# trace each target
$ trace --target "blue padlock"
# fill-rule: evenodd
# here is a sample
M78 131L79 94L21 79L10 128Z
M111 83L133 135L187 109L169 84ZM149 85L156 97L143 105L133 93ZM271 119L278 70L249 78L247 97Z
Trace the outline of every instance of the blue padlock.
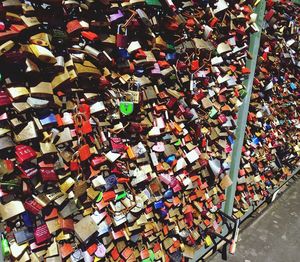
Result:
M228 140L231 145L234 143L234 140L232 136L228 136Z
M161 217L163 218L167 217L168 213L169 212L165 209L161 209L160 212Z
M123 48L119 48L118 51L118 57L122 58L124 61L124 59L126 60L130 58L130 55L127 50Z
M110 189L115 187L117 184L117 177L113 174L105 178L105 182L106 182L105 186L105 190L110 190Z
M169 164L170 165L174 162L176 158L175 155L172 155L168 156L165 160L165 162Z
M271 182L267 180L266 183L265 181L266 186L272 186L272 183Z
M164 194L164 198L167 199L171 199L173 196L173 191L170 189L168 189Z
M142 77L144 74L144 69L142 68L139 68L135 69L135 75L138 77Z
M21 216L23 221L25 225L25 226L30 228L33 227L33 224L30 214L26 211L22 213Z
M176 53L167 53L166 55L166 59L168 62L171 61L176 61L177 57Z
M159 200L159 201L154 202L154 209L162 209L160 208L164 207L164 205L163 200Z
M290 86L292 90L296 90L297 88L295 84L296 83L290 83Z
M272 127L268 124L267 125L266 123L265 128L267 131L271 130Z
M255 135L252 139L252 142L257 145L258 145L260 141L259 138L258 139Z
M45 117L40 119L40 121L43 126L46 125L58 123L57 122L55 115L52 113L51 114Z

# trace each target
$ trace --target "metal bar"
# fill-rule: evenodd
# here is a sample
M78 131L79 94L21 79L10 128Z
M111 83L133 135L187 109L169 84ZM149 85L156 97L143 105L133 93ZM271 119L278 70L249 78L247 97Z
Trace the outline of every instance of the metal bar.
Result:
M235 132L236 139L234 143L231 159L230 171L229 175L233 183L226 191L226 200L224 208L224 212L230 216L232 215L234 201L239 170L240 168L240 164L241 152L244 141L244 138L250 101L252 90L253 81L256 67L258 52L260 46L261 30L264 19L264 15L266 6L266 1L262 0L255 9L255 13L258 15L256 23L260 30L250 36L250 46L249 50L252 55L252 60L248 60L246 64L251 71L251 72L248 78L244 83L247 89L247 95L244 100L239 110L238 116L236 134Z

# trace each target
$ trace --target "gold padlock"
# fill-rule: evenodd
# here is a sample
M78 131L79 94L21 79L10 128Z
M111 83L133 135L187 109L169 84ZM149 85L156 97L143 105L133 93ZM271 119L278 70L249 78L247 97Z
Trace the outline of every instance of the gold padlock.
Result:
M14 43L12 40L10 40L4 43L0 46L0 56L1 56L8 51L13 48L15 44Z

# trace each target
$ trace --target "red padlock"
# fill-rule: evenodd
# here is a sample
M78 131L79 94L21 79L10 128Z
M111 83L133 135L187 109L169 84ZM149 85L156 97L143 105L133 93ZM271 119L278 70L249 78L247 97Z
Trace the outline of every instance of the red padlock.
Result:
M16 157L17 161L21 164L27 161L29 161L37 157L37 153L36 152L32 147L25 145L17 145L15 149Z
M25 209L31 213L35 215L39 215L38 214L42 209L43 207L39 204L33 199L32 200L28 199L27 199L24 204Z
M106 191L108 192L104 192L103 195L103 201L106 202L111 201L109 200L114 200L116 196L115 192L113 191Z
M89 119L90 117L90 106L84 103L82 104L80 104L79 107L79 112L83 113L85 115L86 119Z
M191 63L190 67L192 71L195 71L199 69L200 68L199 61L200 60L193 60Z
M7 106L11 104L12 103L10 98L6 91L0 91L0 106Z
M265 15L265 19L266 21L270 21L274 14L275 14L275 10L274 9L270 9Z
M83 37L91 41L97 40L99 37L98 35L93 32L89 31L82 31L81 34Z
M99 86L100 90L102 90L106 87L110 86L111 84L109 80L104 76L101 76L99 79Z
M55 116L56 118L58 128L59 127L64 126L63 120L61 116L59 115L61 114L56 114Z
M71 34L76 32L77 31L82 29L82 27L79 21L77 20L71 20L73 21L69 21L66 26L66 30L68 34Z
M118 26L116 38L116 46L120 48L126 48L128 44L127 29L126 27L125 32L122 33L122 27L123 25L121 24L119 25Z
M58 181L58 177L56 173L55 172L54 168L50 167L51 168L45 167L40 169L40 173L43 181L46 182L54 182Z
M80 167L78 158L77 154L74 154L70 162L70 171L78 171Z
M219 21L217 17L213 17L211 21L210 22L209 26L212 27L214 27L218 21Z
M88 117L87 116L88 114L79 113L79 114L74 115L74 124L76 132L76 133L80 135L84 134L88 134L92 132L92 127Z
M51 238L51 235L47 226L47 224L43 224L34 229L34 235L36 244L38 244L38 245L44 242L45 242Z
M4 159L6 160L0 160L0 164L1 168L3 168L5 171L2 170L3 173L1 174L9 174L13 172L14 170L14 162L8 159Z
M80 147L78 151L80 160L83 161L87 160L91 155L90 149L89 145L85 142L85 144L81 146Z

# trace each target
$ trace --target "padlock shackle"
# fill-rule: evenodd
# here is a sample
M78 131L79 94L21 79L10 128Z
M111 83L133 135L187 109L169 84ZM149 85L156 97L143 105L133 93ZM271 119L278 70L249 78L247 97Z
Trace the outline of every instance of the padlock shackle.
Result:
M134 98L133 94L132 94L129 92L125 92L123 97L125 97L129 94L131 97L131 101L125 100L120 100L123 101L133 102Z

